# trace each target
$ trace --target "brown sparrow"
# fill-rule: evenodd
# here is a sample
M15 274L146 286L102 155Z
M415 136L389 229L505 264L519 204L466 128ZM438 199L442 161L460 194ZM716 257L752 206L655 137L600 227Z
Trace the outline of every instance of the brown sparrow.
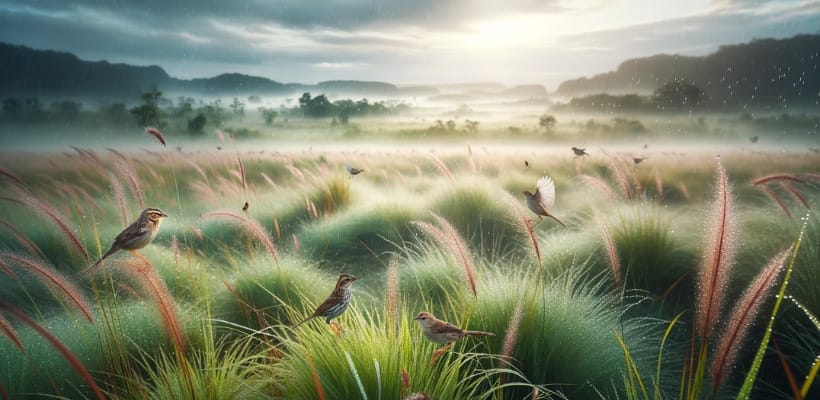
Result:
M438 356L449 348L453 342L458 340L466 336L495 336L495 333L480 331L464 330L452 324L442 320L437 319L435 316L428 312L422 312L412 319L419 322L425 336L432 341L441 344L445 344L445 346L435 351L430 363L432 365Z
M527 191L523 191L524 196L525 195L527 207L538 216L539 222L542 218L542 216L547 216L553 219L566 228L566 225L554 216L550 214L549 210L554 206L556 197L554 184L551 178L547 176L542 176L537 182L537 188L534 194Z
M293 326L294 329L311 319L322 316L326 318L326 323L331 324L331 321L343 313L349 306L351 299L351 284L358 279L355 275L341 274L339 277L334 290L323 303L318 306L314 312L310 316ZM335 333L341 332L341 327Z
M85 270L86 272L96 267L104 260L111 255L121 250L127 250L132 251L143 248L149 244L156 236L163 218L168 217L165 213L156 208L146 208L141 213L137 220L130 225L117 235L109 250L99 259L93 264Z

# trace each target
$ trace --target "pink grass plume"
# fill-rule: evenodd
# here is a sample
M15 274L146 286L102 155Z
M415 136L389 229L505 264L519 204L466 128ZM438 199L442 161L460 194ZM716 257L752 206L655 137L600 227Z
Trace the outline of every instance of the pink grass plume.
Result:
M164 137L160 131L157 128L153 127L146 127L145 129L145 133L152 136L158 140L163 146L166 146L166 141Z

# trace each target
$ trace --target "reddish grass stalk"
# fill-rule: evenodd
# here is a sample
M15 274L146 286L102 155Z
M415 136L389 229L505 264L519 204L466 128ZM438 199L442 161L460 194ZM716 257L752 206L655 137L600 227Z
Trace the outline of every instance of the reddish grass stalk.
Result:
M9 322L0 314L0 328L3 332L22 353L24 351L22 343L16 333L16 332Z
M15 237L20 243L29 253L31 256L38 257L43 260L47 258L40 248L26 236L20 231L15 227L6 221L0 220L0 224L8 229Z
M621 278L621 267L616 245L613 239L610 228L606 220L599 214L598 219L601 235L606 253L616 284L620 284Z
M243 191L247 191L246 176L245 169L241 159L237 153L237 159L239 167L239 169Z
M0 168L0 176L4 176L9 179L11 180L21 188L27 190L28 190L23 181L15 175L9 171L3 168Z
M286 169L295 177L299 179L304 182L306 179L303 173L296 166L292 165L285 165Z
M687 202L691 202L691 197L687 187L684 182L679 182L678 187L678 189L681 194Z
M658 168L654 168L653 175L654 175L655 187L657 196L657 200L660 201L662 200L663 196L664 187L660 172Z
M733 232L734 228L734 220L731 193L727 174L723 166L718 162L716 179L715 196L710 220L712 224L707 239L703 262L700 269L696 324L696 333L703 339L709 338L720 314L728 283L735 249Z
M432 215L441 228L436 227L431 224L420 221L413 222L422 229L426 234L432 238L443 248L448 250L451 254L462 266L468 283L474 295L477 296L473 262L466 244L461 237L457 230L444 219L436 214Z
M244 215L228 211L212 211L201 216L200 220L215 219L227 219L236 222L259 240L265 247L269 253L278 264L277 252L270 236L258 222Z
M1 271L5 272L8 276L17 278L16 277L18 276L13 271L6 263L1 260L0 261L0 271Z
M790 181L800 183L804 181L792 174L780 173L774 173L776 174L771 174L758 178L754 179L752 182L753 185L759 185L764 184L771 181Z
M273 223L274 227L274 231L276 234L276 236L279 240L281 237L281 231L280 226L278 220L278 218L274 218Z
M260 172L260 174L263 178L269 185L270 187L274 189L277 187L275 183L268 175L263 172Z
M171 246L174 263L175 267L179 264L179 260L180 252L179 242L176 234L175 233L172 237Z
M294 245L294 250L296 254L301 253L301 250L300 243L297 236L296 237L295 233L292 233L291 236L292 236L292 240Z
M439 170L452 181L456 181L455 180L449 169L447 167L439 158L432 154L430 155L434 163Z
M62 299L67 303L73 304L77 309L89 322L93 322L91 310L88 302L78 288L66 278L56 271L33 260L13 254L3 252L2 256L5 260L13 262L35 273L35 277L45 285L55 290L58 294L63 293Z
M779 182L779 185L788 192L807 209L811 208L810 207L805 197L796 189L788 182Z
M507 205L507 209L511 211L515 221L517 222L523 233L527 235L530 240L533 250L539 265L542 265L542 258L537 238L535 234L533 223L521 209L518 202L507 192L502 192L500 196L503 202Z
M477 168L475 162L473 158L472 150L469 144L467 145L468 155L468 162L471 169L471 171L474 175L477 171Z
M123 161L119 161L117 164L118 168L123 175L127 180L130 185L133 192L137 199L140 209L144 209L145 207L144 195L140 187L139 181L137 175L132 167L127 162Z
M612 172L616 182L620 187L625 197L630 200L632 199L632 189L627 177L622 168L624 167L618 165L618 161L610 155L608 158L610 169Z
M109 173L109 177L114 197L118 206L121 219L122 226L127 226L129 220L128 219L129 212L126 201L124 188L119 180L113 173Z
M17 192L23 203L36 212L52 220L60 229L66 238L74 245L76 249L80 251L86 260L90 260L89 254L76 235L69 227L60 213L50 205L24 192L17 190Z
M617 195L605 181L597 177L592 176L583 174L579 176L581 183L590 188L604 195L607 200L613 201L617 199Z
M207 175L201 167L191 160L187 159L185 161L194 168L195 171L202 177L204 181L208 182L208 178Z
M500 353L502 368L510 366L510 359L516 345L522 316L523 302L523 298L519 298L509 322L503 342L501 354Z
M787 216L790 219L794 219L785 204L775 192L769 187L764 185L765 186L760 186L763 191L776 203Z
M185 346L184 336L177 317L174 304L173 299L167 288L157 274L151 263L145 258L140 256L132 261L129 261L123 264L124 268L117 268L121 271L133 277L137 283L141 285L146 293L155 303L159 312L164 326L176 348L180 353L184 352Z
M326 398L319 376L312 358L307 351L305 354L305 359L309 366L311 374L312 379L316 390L317 396L319 400L326 400Z
M164 146L166 146L166 141L164 137L160 131L157 128L153 127L149 127L145 128L145 133L153 137L157 140Z
M735 361L748 331L765 300L767 294L775 284L791 249L786 249L771 259L769 263L758 275L746 290L732 311L730 320L720 338L711 366L711 373L713 393L716 393Z
M94 395L97 399L104 400L105 398L101 391L88 371L74 354L52 334L46 329L37 323L24 313L12 305L0 299L0 308L2 308L30 327L47 340L71 365L74 370L79 374L89 387Z

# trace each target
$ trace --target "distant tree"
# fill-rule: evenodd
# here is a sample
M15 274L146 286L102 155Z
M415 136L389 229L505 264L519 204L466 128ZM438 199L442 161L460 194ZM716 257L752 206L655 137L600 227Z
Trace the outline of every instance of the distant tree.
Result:
M479 131L478 130L479 121L465 120L465 124L464 131L468 134L475 134Z
M665 83L654 91L652 97L653 101L659 109L691 109L698 106L704 98L704 94L702 90L693 83L686 83L678 80L674 80Z
M205 114L207 118L213 125L217 127L221 127L224 119L224 111L222 107L222 103L220 99L218 99L213 102L204 106L200 112Z
M545 130L545 132L550 133L553 131L557 123L556 118L552 115L543 114L539 119L539 126Z
M450 120L446 121L446 126L448 131L454 131L456 127L456 124L454 120Z
M4 114L8 118L16 119L20 117L22 113L23 109L23 102L18 98L7 98L3 100L2 109Z
M229 107L232 109L233 114L240 117L244 116L244 108L245 104L238 99L239 98L235 97L234 96L233 101Z
M154 88L146 92L139 94L143 104L135 107L130 110L131 114L135 117L137 124L144 127L151 126L159 126L161 114L158 105L162 93L155 88Z
M34 97L32 98L26 98L24 101L24 112L25 117L32 119L39 119L45 117L45 113L42 105L39 98Z
M300 108L304 116L317 118L326 117L332 115L334 108L333 104L330 102L324 94L311 98L310 93L304 93L302 97L299 100L300 104Z
M205 125L207 121L206 116L201 112L197 114L197 116L192 119L188 120L187 126L190 133L197 134L203 134Z
M51 103L51 108L55 114L56 117L62 120L76 120L80 115L82 104L76 101L65 100Z
M177 117L186 117L193 113L193 106L196 102L194 98L181 96L177 100L176 107L173 108L173 115Z
M264 120L267 125L269 125L273 124L275 120L278 116L279 115L277 111L271 108L259 107L258 109L262 115Z

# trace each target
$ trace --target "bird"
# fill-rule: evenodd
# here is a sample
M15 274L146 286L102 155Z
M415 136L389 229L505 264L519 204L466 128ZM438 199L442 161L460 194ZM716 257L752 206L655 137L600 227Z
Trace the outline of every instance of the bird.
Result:
M156 236L163 219L169 216L159 209L150 207L143 210L137 220L132 223L117 235L108 251L93 264L84 271L87 272L95 268L104 260L118 251L123 250L134 251L146 247Z
M249 203L246 201L243 206L242 209L243 211L247 211L249 208Z
M428 339L436 343L445 344L445 346L435 351L430 363L433 364L438 356L450 347L452 343L466 336L496 336L495 333L480 331L464 330L448 322L438 319L432 314L426 311L420 313L413 319L419 322L423 333Z
M551 178L545 175L537 181L537 187L534 194L528 191L523 191L526 201L527 207L538 216L539 223L543 216L547 216L553 219L565 228L566 226L564 223L554 216L549 211L555 204L556 195L555 194L555 187Z
M585 148L582 148L572 147L572 149L576 157L575 158L582 156L587 156L590 154L586 153Z
M529 167L529 163L528 160L524 160L524 163L525 167Z
M364 172L364 170L353 167L347 164L345 164L344 167L350 175L354 176Z
M633 161L636 165L641 163L643 161L647 159L649 157L633 157Z
M349 306L351 299L351 284L358 279L356 276L348 274L340 274L334 289L324 302L319 305L311 315L292 327L295 329L304 323L316 317L325 317L327 323L330 325L332 320L341 315ZM341 327L336 330L337 335L341 332Z

